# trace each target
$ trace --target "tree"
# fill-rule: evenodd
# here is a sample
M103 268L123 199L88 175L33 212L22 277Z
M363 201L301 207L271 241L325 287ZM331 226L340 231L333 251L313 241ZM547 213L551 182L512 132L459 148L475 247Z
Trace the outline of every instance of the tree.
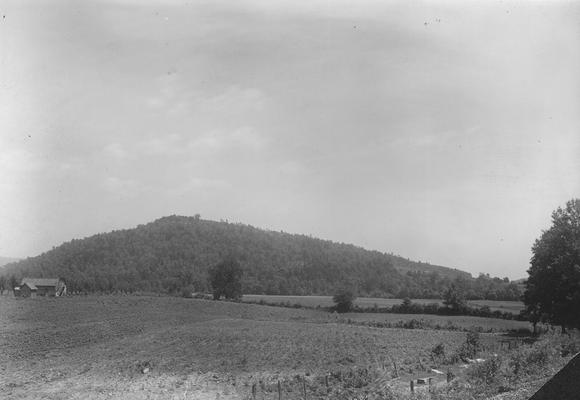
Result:
M334 309L339 313L345 313L351 311L353 308L353 304L356 297L352 291L348 289L343 289L333 296L333 300L335 304Z
M577 313L580 305L580 208L580 200L576 199L568 202L565 209L558 208L552 215L552 226L548 231L544 231L532 248L533 255L524 297L528 313L547 322L562 325L563 332L567 326L579 327L580 323Z
M536 319L562 326L562 332L566 332L566 327L573 327L580 328L580 273L580 199L574 199L567 202L565 208L560 207L552 213L552 226L547 230L542 232L541 237L535 241L532 250L531 264L528 272L529 276L525 284L524 301L528 315L532 315Z
M11 290L15 290L13 289L18 286L19 279L18 281L18 279L14 274L10 276L8 281L9 283L9 287Z
M223 295L227 299L239 300L242 296L242 287L241 280L243 273L243 271L239 263L234 258L230 257L225 260L213 266L209 270L209 281L213 291L213 296L215 300L219 300Z
M443 304L448 308L454 313L458 313L462 310L466 308L467 303L464 295L462 290L454 284L451 284L448 288L443 295Z
M402 302L401 305L401 307L404 312L408 312L411 308L413 304L412 303L411 299L407 297L405 297Z

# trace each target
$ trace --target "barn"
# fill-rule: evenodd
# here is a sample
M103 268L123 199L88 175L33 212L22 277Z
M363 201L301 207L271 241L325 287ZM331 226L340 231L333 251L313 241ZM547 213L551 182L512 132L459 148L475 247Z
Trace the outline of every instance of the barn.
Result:
M52 297L66 295L66 287L65 283L62 279L54 278L24 278L21 282L19 289L19 295L22 297L28 297L45 296Z
M38 288L33 284L29 282L25 282L20 285L18 289L19 291L20 297L36 297L38 290Z

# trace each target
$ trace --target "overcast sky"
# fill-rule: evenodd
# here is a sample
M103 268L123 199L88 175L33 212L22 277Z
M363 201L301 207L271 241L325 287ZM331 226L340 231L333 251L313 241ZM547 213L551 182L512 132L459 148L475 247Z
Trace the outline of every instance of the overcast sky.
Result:
M146 223L163 216L201 214L203 219L225 220L345 242L437 264L513 278L526 277L533 242L550 224L550 212L580 194L580 2L293 1L47 1L1 0L0 13L0 256L31 257L69 240Z

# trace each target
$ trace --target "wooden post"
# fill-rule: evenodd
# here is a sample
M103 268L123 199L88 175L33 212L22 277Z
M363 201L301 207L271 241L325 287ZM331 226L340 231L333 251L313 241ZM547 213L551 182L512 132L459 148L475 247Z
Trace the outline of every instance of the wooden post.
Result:
M328 374L326 374L325 377L325 385L328 393L329 384L328 379Z
M278 400L281 400L281 385L279 379L277 384L278 392Z
M451 380L451 372L449 368L448 367L447 374L447 383L449 384Z
M432 378L428 378L429 392L431 392L432 384Z
M393 361L394 368L395 372L395 378L398 378L399 377L398 370L397 366L396 361Z
M411 393L414 393L414 382L412 379L410 382L410 389Z
M307 400L306 387L306 380L304 376L303 377L303 382L302 380L303 386L303 390L304 400Z
M256 383L252 384L252 399L255 400L256 400L256 384L254 384Z

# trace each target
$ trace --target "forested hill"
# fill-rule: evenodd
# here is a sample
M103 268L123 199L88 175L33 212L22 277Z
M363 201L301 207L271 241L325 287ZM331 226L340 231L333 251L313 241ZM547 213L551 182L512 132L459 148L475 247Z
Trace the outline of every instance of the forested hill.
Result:
M343 286L355 287L359 296L431 298L439 298L441 293L453 281L464 289L468 297L512 299L519 295L510 284L496 278L482 277L474 279L467 273L442 267L433 267L432 272L429 264L413 262L397 256L367 250L351 245L322 240L306 236L263 230L246 225L204 220L198 217L169 216L136 228L95 235L84 239L75 239L38 256L7 265L1 273L6 277L63 277L71 291L103 292L134 291L178 293L185 288L197 291L209 291L207 280L207 269L230 255L236 257L244 269L243 288L244 293L267 294L330 295Z

